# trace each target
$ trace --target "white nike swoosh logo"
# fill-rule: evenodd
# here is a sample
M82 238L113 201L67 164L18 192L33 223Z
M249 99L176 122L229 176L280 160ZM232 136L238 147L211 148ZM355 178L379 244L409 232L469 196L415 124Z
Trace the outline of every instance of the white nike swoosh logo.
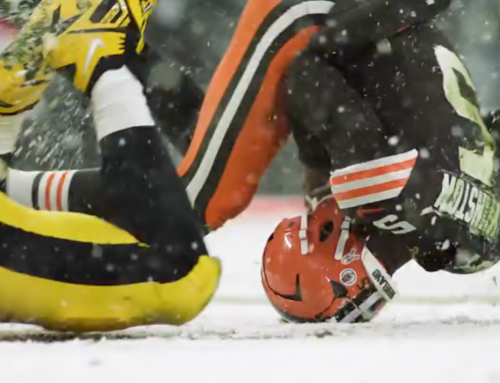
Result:
M96 51L99 47L105 47L105 44L103 40L99 38L96 38L91 42L87 56L85 65L84 70L84 76L86 76L90 67L92 60Z

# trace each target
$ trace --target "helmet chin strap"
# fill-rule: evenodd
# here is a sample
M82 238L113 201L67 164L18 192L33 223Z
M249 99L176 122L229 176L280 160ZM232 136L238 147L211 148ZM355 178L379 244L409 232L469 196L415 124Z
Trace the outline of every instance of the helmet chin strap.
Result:
M365 268L370 279L375 287L382 296L387 302L393 300L397 292L394 282L392 278L389 274L386 269L382 264L371 252L365 245L361 255L361 260Z

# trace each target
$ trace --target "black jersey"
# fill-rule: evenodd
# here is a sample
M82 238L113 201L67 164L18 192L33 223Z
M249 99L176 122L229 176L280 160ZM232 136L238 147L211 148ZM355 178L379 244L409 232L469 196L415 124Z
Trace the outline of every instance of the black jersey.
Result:
M438 29L429 24L416 26L366 48L364 54L340 65L330 62L327 45L322 53L317 44L303 53L288 73L284 93L287 98L288 114L299 148L301 160L310 168L330 170L330 190L340 206L352 220L352 225L365 236L374 251L383 252L399 243L398 252L415 257L428 270L448 269L458 272L473 272L489 266L499 258L498 237L500 206L498 199L498 176L495 170L495 143L482 117L470 75L452 47Z

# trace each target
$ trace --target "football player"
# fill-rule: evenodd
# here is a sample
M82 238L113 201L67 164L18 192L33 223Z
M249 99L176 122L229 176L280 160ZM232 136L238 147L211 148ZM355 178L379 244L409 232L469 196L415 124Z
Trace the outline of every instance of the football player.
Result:
M270 300L286 319L296 321L320 321L359 322L371 319L396 293L390 276L413 258L428 271L446 270L458 274L474 273L489 268L500 259L500 249L498 240L500 211L497 155L495 141L483 118L470 75L452 46L432 23L425 23L403 30L375 44L360 45L340 56L335 47L338 37L335 28L324 28L293 63L282 86L288 116L297 143L301 161L308 170L310 188L329 182L328 194L309 215L282 222L268 242L262 268L262 280ZM319 200L312 198L313 206Z
M182 324L196 317L210 300L216 290L220 274L220 262L209 256L203 240L203 229L193 214L183 186L176 173L168 152L158 139L154 121L143 93L143 86L134 69L144 48L143 32L155 1L143 0L115 1L49 1L39 3L28 23L0 58L0 153L2 157L2 180L8 179L11 173L7 166L22 121L26 112L36 104L56 71L66 74L76 87L89 96L102 158L99 180L100 200L105 207L98 218L81 214L37 211L16 203L0 192L0 235L3 252L0 262L0 319L38 324L51 329L78 331L103 331L150 323ZM48 184L58 185L54 195L46 194L43 199L49 205L57 195L65 193L64 185L52 177Z

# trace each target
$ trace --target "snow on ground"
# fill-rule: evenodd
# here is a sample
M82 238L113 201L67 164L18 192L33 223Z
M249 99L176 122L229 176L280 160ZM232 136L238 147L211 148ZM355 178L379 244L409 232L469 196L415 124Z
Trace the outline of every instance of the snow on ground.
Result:
M373 323L360 325L282 325L272 308L266 304L259 282L259 259L264 242L282 214L293 215L293 211L282 211L266 218L249 214L208 238L212 253L221 256L224 262L224 278L216 301L194 322L182 328L159 326L134 329L102 337L90 335L82 339L73 339L65 335L49 334L33 327L9 325L0 326L0 378L2 383L28 383L39 382L62 383L195 382L233 383L302 382L316 381L350 383L411 382L462 383L500 382L500 306L483 303L485 295L495 302L500 293L495 281L497 269L481 275L462 277L443 274L428 275L411 265L396 276L402 299L382 312Z
M135 383L139 381L156 382L296 382L323 381L359 383L388 382L402 382L471 383L500 381L500 366L498 362L498 344L500 337L500 308L467 305L436 307L394 305L372 324L352 326L319 325L296 326L278 324L274 312L266 305L225 305L215 304L210 307L200 319L181 329L158 327L126 331L121 336L129 335L132 339L84 340L73 340L58 343L28 342L0 342L0 369L3 382L99 383L106 382ZM21 331L10 326L12 332Z

